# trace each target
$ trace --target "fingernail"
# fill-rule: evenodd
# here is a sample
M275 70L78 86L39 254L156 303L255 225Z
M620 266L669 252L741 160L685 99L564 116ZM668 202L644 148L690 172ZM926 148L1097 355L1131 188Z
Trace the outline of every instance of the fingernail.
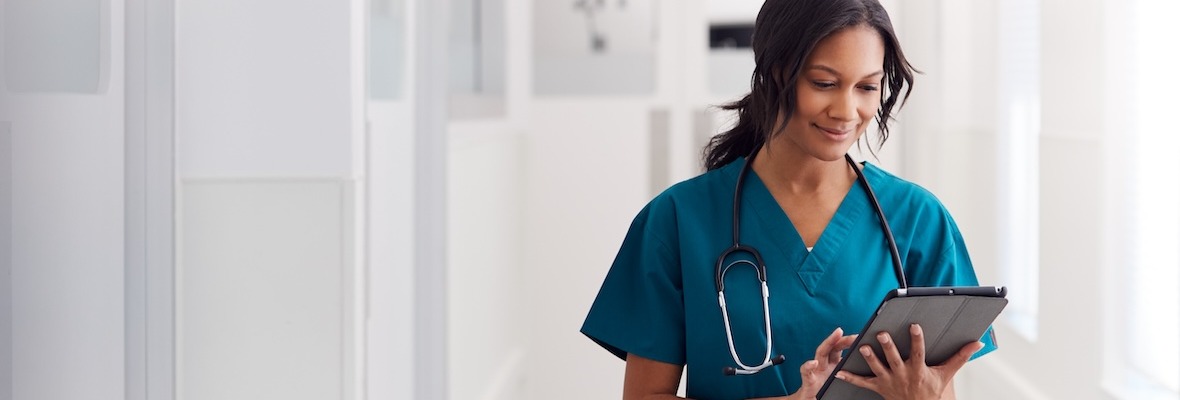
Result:
M868 346L862 346L860 349L861 354L867 357L871 355L872 352Z
M839 379L843 380L847 380L847 377L845 373L841 372L836 375L836 377Z
M889 335L883 332L877 335L878 341L883 344L888 343L889 343L890 339Z
M911 324L910 329L911 333L916 335L921 333L921 327L917 324Z
M835 336L842 336L842 329L841 327L837 327L833 332L832 335Z

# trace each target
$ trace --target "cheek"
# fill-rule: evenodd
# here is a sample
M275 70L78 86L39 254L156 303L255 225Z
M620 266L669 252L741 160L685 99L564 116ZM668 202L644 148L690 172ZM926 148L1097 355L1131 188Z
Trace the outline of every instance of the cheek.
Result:
M826 102L822 94L812 93L801 90L796 99L796 113L803 116L810 118L820 114L826 109Z
M872 103L872 106L865 107L861 107L859 111L858 111L862 120L862 125L866 125L871 121L875 119L880 107L878 103Z

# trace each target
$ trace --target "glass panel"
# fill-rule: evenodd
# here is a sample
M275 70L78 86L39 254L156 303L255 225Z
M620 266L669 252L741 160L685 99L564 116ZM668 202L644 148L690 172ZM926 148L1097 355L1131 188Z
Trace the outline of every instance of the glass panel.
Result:
M105 90L103 71L106 60L108 25L105 20L108 4L103 0L7 0L4 4L3 34L4 38L4 76L7 89L13 92L56 92L96 94Z
M534 25L534 92L540 95L574 96L581 95L637 95L655 93L655 15L653 0L538 0L533 3L535 8Z
M1009 304L1004 318L1019 332L1030 340L1036 340L1039 288L1039 168L1040 112L1041 106L1040 83L1040 1L1005 0L999 3L999 65L1000 83L998 87L1000 148L998 164L1000 168L999 208L1002 219L999 239L1002 281L1010 288Z
M504 112L504 99L506 76L505 41L505 3L501 0L459 0L451 3L451 27L449 42L449 83L451 98L451 119L465 119L501 116Z
M1180 11L1180 2L1143 1L1136 7L1134 77L1134 133L1135 141L1132 156L1135 179L1133 183L1133 249L1134 261L1129 284L1124 289L1129 297L1129 328L1126 332L1126 351L1133 370L1148 386L1166 390L1174 396L1180 389L1180 331L1180 214L1176 207L1180 202L1180 183L1177 179L1180 163L1174 152L1180 145L1173 120L1165 116L1175 112L1174 95L1168 91L1166 82L1173 77L1180 66L1180 57L1174 52L1160 49L1173 48L1180 31L1172 18Z
M480 0L459 0L452 3L451 11L450 61L450 85L452 93L477 93L481 91L481 76L480 72L481 52L481 39Z
M405 68L405 19L404 2L400 0L372 0L370 19L369 94L371 99L386 100L395 100L402 97Z

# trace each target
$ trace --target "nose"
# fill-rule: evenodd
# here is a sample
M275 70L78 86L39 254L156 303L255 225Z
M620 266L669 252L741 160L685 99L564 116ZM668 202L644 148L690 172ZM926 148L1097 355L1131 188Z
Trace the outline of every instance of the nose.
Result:
M852 93L843 91L835 95L828 110L828 116L833 119L841 121L854 121L858 116L858 98Z

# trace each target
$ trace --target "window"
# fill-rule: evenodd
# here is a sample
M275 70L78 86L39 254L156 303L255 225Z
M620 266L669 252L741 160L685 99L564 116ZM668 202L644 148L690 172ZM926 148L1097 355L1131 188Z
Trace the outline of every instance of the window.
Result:
M1180 57L1175 52L1162 50L1174 48L1180 29L1172 17L1180 12L1180 1L1140 1L1130 4L1135 8L1132 14L1131 101L1129 153L1127 158L1130 174L1128 208L1123 215L1129 219L1124 241L1129 260L1122 288L1124 310L1116 315L1124 319L1115 324L1124 327L1114 353L1122 374L1120 395L1139 399L1168 398L1175 399L1180 392L1180 321L1180 209L1180 160L1175 154L1180 142L1173 116L1177 105L1167 83L1175 79L1175 73L1180 67Z
M1007 322L1018 332L1031 341L1037 338L1037 322L1039 275L1039 183L1040 97L1040 1L1002 0L999 4L999 64L998 107L999 152L999 213L1001 217L998 242L1000 246L1001 280L1010 290L1009 305L1003 315Z
M104 94L107 89L109 71L110 47L109 0L60 0L51 2L36 0L7 0L7 4L0 5L3 9L0 31L4 41L3 82L8 91L24 93L63 93Z
M503 0L463 0L451 2L450 13L449 60L449 79L450 104L449 117L453 120L464 120L498 118L506 115L505 99L506 91L506 24L505 4Z
M404 86L406 37L405 28L405 6L401 0L374 0L370 3L369 38L369 55L368 59L369 75L369 95L372 100L397 100L403 97Z

